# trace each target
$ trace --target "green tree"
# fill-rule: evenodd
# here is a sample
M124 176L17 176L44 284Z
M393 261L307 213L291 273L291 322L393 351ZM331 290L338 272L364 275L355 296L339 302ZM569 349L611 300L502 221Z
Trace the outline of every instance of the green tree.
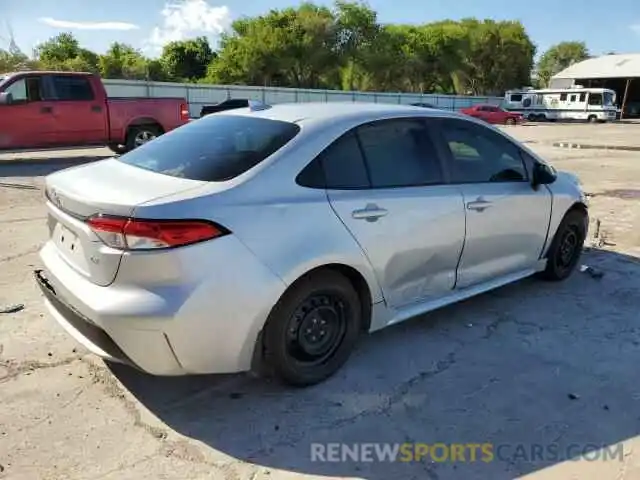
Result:
M536 48L527 34L522 24L518 21L502 21L498 22L491 20L463 19L460 24L466 32L467 44L462 53L460 67L455 73L457 87L460 93L470 93L476 95L502 95L506 89L521 87L530 83L531 74Z
M8 49L0 49L0 73L10 72L20 70L33 70L38 68L38 62L30 58L20 50L13 37L13 34L11 33Z
M62 33L35 47L35 54L42 68L50 70L73 71L86 71L98 73L99 69L99 59L98 55L91 51L80 47L78 40L70 33Z
M160 61L164 64L164 68L172 78L188 80L189 81L201 78L206 75L208 66L213 59L215 54L212 50L206 37L197 37L197 38L189 40L171 42L164 47Z
M326 86L326 78L336 77L331 73L338 69L339 55L335 47L335 38L336 34L334 17L329 9L306 3L297 8L289 8L282 10L272 10L268 14L253 18L238 20L232 24L232 33L222 37L220 53L209 68L209 78L215 82L232 84L239 83L314 88Z
M22 70L32 70L37 69L38 65L37 62L31 59L21 52L13 52L10 50L0 49L0 74L10 72Z
M147 62L148 79L154 81L162 81L166 82L171 80L171 77L167 71L164 64L158 59L148 59Z
M408 92L422 93L429 92L452 93L454 86L451 71L461 66L462 58L460 53L466 48L465 31L457 24L437 23L418 26L396 26L391 28L399 36L400 48L399 65L394 66L394 70L400 73L401 84L400 90Z
M352 91L368 79L366 63L376 49L383 45L377 41L382 32L382 26L377 23L377 13L364 3L353 2L338 0L335 5L334 13L335 29L335 47L340 59L341 66L340 71L340 80L342 88Z
M149 78L148 60L138 51L125 43L113 42L105 54L99 57L100 74L103 78L118 79L138 79L140 80Z
M54 66L57 64L61 64L78 56L80 52L80 46L78 41L73 34L66 32L51 38L43 43L38 45L35 50L39 60L45 64Z
M537 66L537 72L540 83L544 86L548 86L551 77L572 65L581 61L588 59L590 55L585 43L578 41L566 41L557 44L551 47L541 56Z
M205 37L168 43L159 59L149 59L129 45L115 42L104 55L98 55L81 47L71 33L60 34L37 47L36 54L39 65L46 69L99 71L104 77L293 87L426 93L455 93L485 95L502 95L505 90L531 84L533 61L536 49L520 22L467 19L460 21L447 20L421 25L378 24L376 12L359 0L337 0L332 8L304 2L296 8L273 9L260 16L242 18L233 22L231 31L222 35L218 50L214 52ZM538 67L537 75L543 83L551 74L588 54L583 43L563 42L544 54ZM0 68L26 64L30 60L24 56L0 51Z
M356 90L371 91L393 91L397 92L404 91L404 82L406 30L404 26L388 25L381 28L370 48L361 53L363 58L355 67L362 65L362 71L358 71L359 75L355 84Z

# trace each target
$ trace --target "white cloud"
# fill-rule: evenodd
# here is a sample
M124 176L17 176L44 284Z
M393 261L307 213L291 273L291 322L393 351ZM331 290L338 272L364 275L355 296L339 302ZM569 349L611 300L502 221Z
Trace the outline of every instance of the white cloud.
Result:
M80 22L61 20L48 17L38 18L40 22L55 28L67 29L90 30L115 30L122 31L135 30L139 29L139 26L131 23L123 22Z
M201 34L209 36L218 36L231 25L231 12L227 6L212 6L205 0L175 0L165 4L161 12L163 18L162 25L154 28L148 41L151 46L157 49L169 42L183 40L189 37Z
M640 24L630 25L631 30L640 35Z

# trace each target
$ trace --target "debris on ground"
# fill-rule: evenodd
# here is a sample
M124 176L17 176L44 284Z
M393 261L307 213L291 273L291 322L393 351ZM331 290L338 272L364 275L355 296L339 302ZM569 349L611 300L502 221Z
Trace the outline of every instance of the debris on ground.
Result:
M3 314L16 313L24 309L25 308L24 304L13 304L15 305L10 305L6 307L0 308L0 314Z
M591 246L594 248L601 248L604 246L616 246L616 243L609 240L609 236L607 232L601 229L601 219L596 219L595 231L594 231L592 240L591 241Z
M587 265L582 265L580 268L580 272L589 274L592 278L596 279L600 279L604 276L604 272Z
M594 239L598 239L600 236L601 221L600 219L596 219L596 229L594 233Z

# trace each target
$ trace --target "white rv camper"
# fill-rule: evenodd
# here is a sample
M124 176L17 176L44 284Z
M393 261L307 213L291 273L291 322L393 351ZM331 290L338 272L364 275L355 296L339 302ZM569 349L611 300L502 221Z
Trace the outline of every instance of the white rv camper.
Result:
M579 120L593 122L601 122L612 121L616 119L616 95L613 90L601 88L584 88L580 86L565 89L526 89L506 91L504 101L504 109L520 113L529 120L534 121Z

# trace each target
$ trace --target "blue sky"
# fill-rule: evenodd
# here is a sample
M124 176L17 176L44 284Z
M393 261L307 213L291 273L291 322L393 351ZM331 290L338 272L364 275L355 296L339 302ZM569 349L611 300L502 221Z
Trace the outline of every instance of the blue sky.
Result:
M0 23L0 46L6 47L11 28L18 45L27 53L38 43L62 31L72 31L85 47L102 53L112 41L127 42L153 56L166 41L206 34L213 40L227 27L232 19L262 13L269 9L295 5L299 2L288 0L170 0L91 0L2 0ZM619 53L640 52L640 0L583 0L576 2L565 0L539 0L532 2L513 0L369 0L369 5L377 11L381 22L421 23L448 18L456 19L467 17L502 19L517 19L523 22L530 35L541 51L562 40L584 40L595 55L614 50Z

